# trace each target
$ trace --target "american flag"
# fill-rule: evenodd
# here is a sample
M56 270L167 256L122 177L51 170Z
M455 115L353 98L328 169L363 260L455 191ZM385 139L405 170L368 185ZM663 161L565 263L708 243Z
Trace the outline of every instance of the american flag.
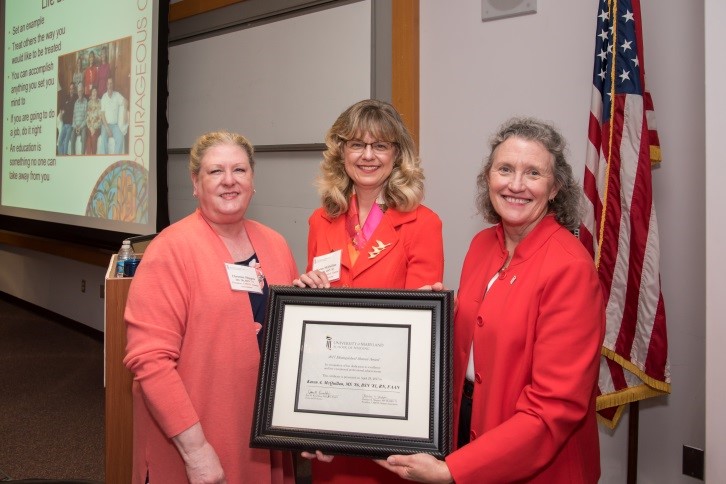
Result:
M660 162L660 149L651 97L645 86L642 35L639 0L600 0L598 8L592 96L588 132L589 139L583 185L586 211L580 231L580 239L592 254L598 270L606 301L606 332L601 359L597 405L600 420L612 428L616 426L626 404L670 392L670 383L665 310L660 286L658 229L652 197L651 165Z

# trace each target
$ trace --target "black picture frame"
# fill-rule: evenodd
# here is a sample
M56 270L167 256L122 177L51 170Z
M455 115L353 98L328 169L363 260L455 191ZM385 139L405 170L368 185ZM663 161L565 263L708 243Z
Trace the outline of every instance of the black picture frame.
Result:
M425 453L441 459L452 451L452 375L453 291L384 290L339 288L323 289L271 286L250 442L250 447L297 451L321 451L326 454L381 458L394 454Z

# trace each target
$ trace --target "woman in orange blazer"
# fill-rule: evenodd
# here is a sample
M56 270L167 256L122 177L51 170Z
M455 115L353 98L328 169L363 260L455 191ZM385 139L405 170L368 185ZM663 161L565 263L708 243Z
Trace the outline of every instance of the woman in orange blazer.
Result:
M423 197L423 174L413 141L398 112L390 104L375 100L364 100L353 105L341 114L326 135L326 146L319 182L322 204L309 218L308 257L307 272L292 282L301 287L331 287L416 289L442 281L444 260L441 221L435 213L420 203ZM400 478L367 459L340 457L329 463L318 462L331 459L318 453L319 460L314 460L312 466L313 482L365 483L398 482ZM316 262L316 256L333 256L323 265ZM304 453L308 458L316 455Z
M463 264L454 327L454 428L458 430L457 449L442 461L428 455L392 456L381 463L402 477L421 482L491 483L596 484L600 474L599 447L595 413L595 394L605 322L603 299L595 264L581 243L569 231L579 226L578 206L581 192L565 159L565 140L549 125L533 119L515 119L505 124L492 141L490 158L478 178L480 211L493 226L475 235Z

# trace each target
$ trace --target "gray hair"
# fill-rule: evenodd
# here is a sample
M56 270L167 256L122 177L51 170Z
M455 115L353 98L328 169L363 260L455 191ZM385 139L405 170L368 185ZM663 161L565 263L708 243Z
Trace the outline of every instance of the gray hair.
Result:
M512 118L503 124L490 141L491 150L485 165L478 175L477 180L478 193L477 198L477 209L489 223L499 223L501 219L500 215L496 212L489 196L489 178L496 149L505 141L510 138L518 138L538 142L553 156L553 173L558 191L554 200L549 204L548 213L553 213L557 221L570 231L579 227L581 215L581 198L582 190L573 177L571 166L567 163L565 155L567 144L564 138L553 125L533 118Z

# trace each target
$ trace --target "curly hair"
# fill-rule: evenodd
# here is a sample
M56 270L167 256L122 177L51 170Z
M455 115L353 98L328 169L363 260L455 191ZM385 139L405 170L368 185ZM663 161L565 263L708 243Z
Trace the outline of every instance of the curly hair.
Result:
M344 158L344 145L346 141L357 138L361 138L367 134L379 140L394 143L395 152L392 171L382 190L382 196L387 206L403 211L410 211L416 208L423 198L423 173L413 140L400 115L391 104L377 100L367 99L350 106L341 114L326 134L326 149L323 154L317 185L323 207L329 216L336 217L346 212L355 185L346 172Z
M194 175L198 175L201 167L201 161L209 149L215 146L227 144L238 146L246 152L248 156L251 169L254 173L254 147L244 136L224 130L209 132L201 135L195 142L190 151L189 166L190 173Z
M478 193L477 198L477 207L479 211L488 222L495 224L501 222L501 216L496 212L490 199L489 186L489 177L497 148L505 141L510 138L518 138L539 143L552 155L553 163L553 173L558 191L554 200L549 203L548 213L553 213L557 221L570 231L579 227L581 215L581 198L582 190L573 177L571 166L567 163L565 155L567 148L567 144L564 138L551 124L532 118L512 118L503 124L490 141L491 150L484 167L477 176Z

